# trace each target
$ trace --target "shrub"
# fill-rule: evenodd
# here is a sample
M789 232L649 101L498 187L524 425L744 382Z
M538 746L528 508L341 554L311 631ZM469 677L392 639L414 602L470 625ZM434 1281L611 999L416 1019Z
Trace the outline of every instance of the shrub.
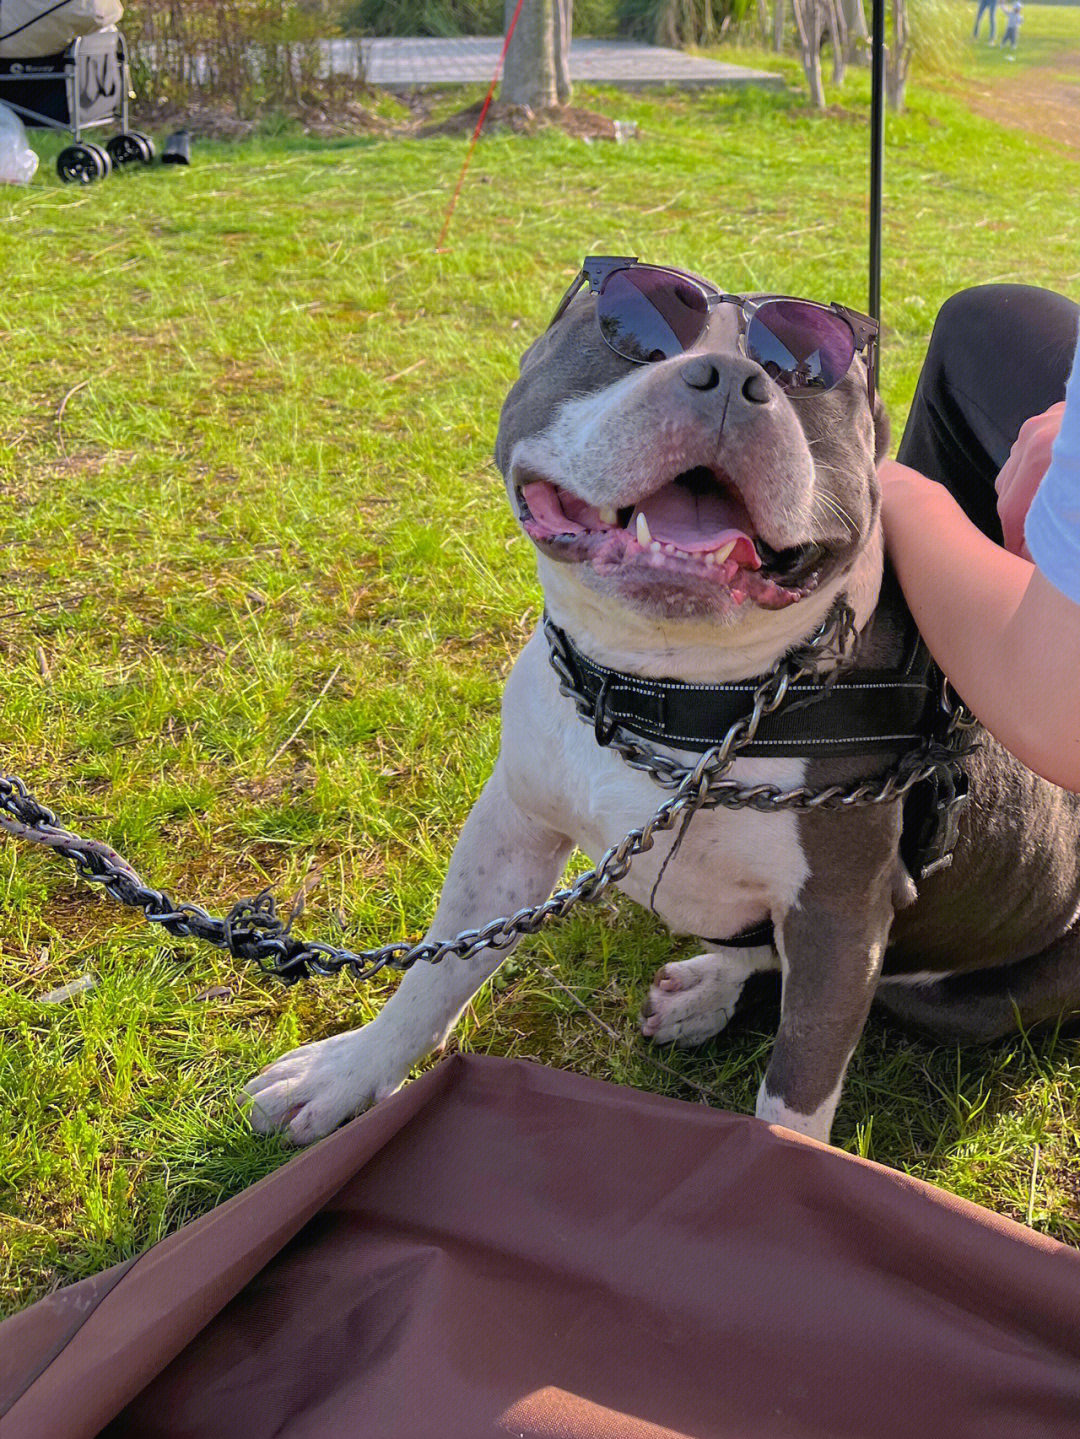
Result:
M673 46L714 44L729 26L743 21L751 11L751 0L617 0L616 22L620 34L647 42Z
M505 14L503 0L348 0L342 16L342 28L346 34L380 36L419 36L496 35L504 32ZM574 34L611 38L616 34L616 13L619 0L574 0Z
M425 36L488 35L501 33L503 26L503 0L418 0L351 0L343 12L342 27L346 34L380 36Z
M248 116L261 109L298 102L315 90L328 90L321 42L339 31L332 6L319 0L168 0L164 3L130 7L125 16L125 32L131 45L133 70L140 93L152 102L189 100L195 96L230 101L239 116Z

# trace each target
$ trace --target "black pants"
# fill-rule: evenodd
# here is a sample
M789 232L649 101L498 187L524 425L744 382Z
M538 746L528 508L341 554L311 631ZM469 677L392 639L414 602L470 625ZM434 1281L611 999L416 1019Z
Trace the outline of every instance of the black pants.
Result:
M899 461L946 485L972 521L999 544L1003 536L997 513L994 482L1024 421L1063 399L1076 345L1080 306L1054 292L1018 285L987 285L963 291L946 301L939 313L897 457Z

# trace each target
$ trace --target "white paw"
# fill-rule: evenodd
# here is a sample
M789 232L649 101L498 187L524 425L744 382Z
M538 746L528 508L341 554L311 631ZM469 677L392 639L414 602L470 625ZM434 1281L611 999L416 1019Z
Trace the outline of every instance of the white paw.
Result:
M252 1100L249 1117L253 1127L260 1133L278 1132L293 1144L307 1144L330 1133L345 1120L395 1091L406 1080L412 1061L393 1046L390 1037L373 1022L364 1027L301 1047L282 1056L246 1085L243 1094Z
M831 1128L843 1084L843 1076L834 1089L817 1109L809 1113L801 1113L790 1108L780 1096L771 1094L767 1088L767 1079L763 1079L758 1093L755 1112L756 1117L771 1125L776 1125L817 1140L825 1144L829 1143Z
M729 1022L750 971L740 964L730 965L722 954L705 953L686 960L665 965L655 975L643 1013L641 1027L644 1035L659 1043L673 1042L682 1047L694 1046L717 1034Z

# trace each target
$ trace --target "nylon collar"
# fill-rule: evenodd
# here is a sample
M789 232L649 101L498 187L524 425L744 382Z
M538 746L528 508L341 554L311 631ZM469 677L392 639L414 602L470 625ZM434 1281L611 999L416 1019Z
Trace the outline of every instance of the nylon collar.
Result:
M808 757L898 753L924 741L939 729L940 677L925 645L913 625L903 664L896 669L853 668L830 680L802 680L790 685L788 702L761 721L755 739L741 750L741 754ZM702 753L721 741L731 725L748 711L763 676L707 686L670 679L651 679L614 670L586 656L545 612L544 627L553 663L557 654L573 683L561 685L580 711L593 719L598 743L608 744L618 728L645 740Z

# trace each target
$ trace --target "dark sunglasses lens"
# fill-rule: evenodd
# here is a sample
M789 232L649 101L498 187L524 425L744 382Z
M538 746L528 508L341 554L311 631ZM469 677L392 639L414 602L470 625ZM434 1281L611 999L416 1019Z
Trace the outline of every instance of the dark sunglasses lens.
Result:
M704 292L691 282L671 273L646 266L636 266L610 274L604 283L597 301L597 317L603 338L616 353L638 363L662 360L681 353L699 338L707 323L708 305Z
M797 393L823 392L837 385L850 368L855 352L854 334L843 318L828 309L796 300L776 300L763 303L748 323L746 334L747 352L784 390Z

